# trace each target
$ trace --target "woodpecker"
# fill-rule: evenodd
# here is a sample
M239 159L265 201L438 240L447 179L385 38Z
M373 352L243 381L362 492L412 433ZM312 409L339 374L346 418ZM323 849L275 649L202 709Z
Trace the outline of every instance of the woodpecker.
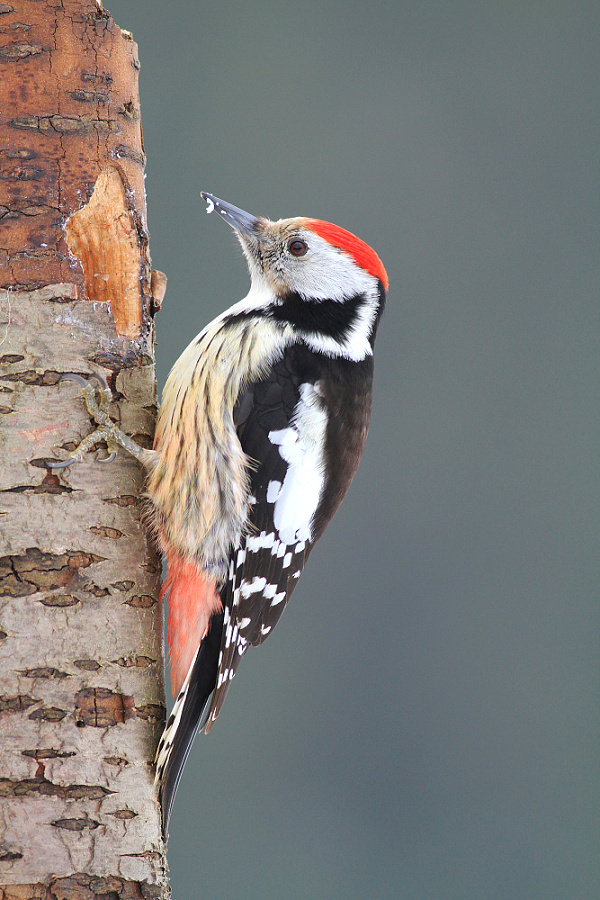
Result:
M161 595L168 598L168 637L174 704L156 753L156 778L159 785L165 835L178 782L193 741L201 727L208 733L222 708L229 686L248 647L260 645L271 633L289 600L311 550L340 505L356 471L365 444L371 413L374 344L388 286L386 271L375 250L346 230L323 220L300 217L275 221L252 215L203 191L208 213L215 211L234 229L249 267L251 286L247 296L221 314L194 338L173 366L163 391L153 450L132 450L132 442L108 419L105 397L97 407L88 385L85 401L101 427L84 442L87 450L100 435L109 439L109 450L119 443L147 464L153 526L169 567ZM80 457L81 446L63 465Z

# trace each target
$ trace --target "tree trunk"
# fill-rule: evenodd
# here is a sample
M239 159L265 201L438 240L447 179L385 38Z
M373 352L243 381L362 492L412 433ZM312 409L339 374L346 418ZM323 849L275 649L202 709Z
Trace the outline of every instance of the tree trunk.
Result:
M0 4L0 555L0 898L60 900L160 898L168 895L159 808L153 784L153 754L164 719L162 617L157 602L161 564L142 519L143 472L138 462L120 450L114 463L99 465L94 452L69 468L52 472L45 464L48 457L60 458L92 429L77 383L59 380L61 372L102 373L113 389L112 417L142 445L151 446L156 407L153 355L153 307L143 180L144 157L139 112L137 47L95 0L12 0Z

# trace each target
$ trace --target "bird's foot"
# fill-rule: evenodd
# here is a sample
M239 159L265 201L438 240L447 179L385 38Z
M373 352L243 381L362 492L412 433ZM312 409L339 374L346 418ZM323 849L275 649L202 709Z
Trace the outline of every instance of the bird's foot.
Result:
M74 462L82 460L84 455L99 441L106 441L109 455L105 458L97 461L105 463L114 460L119 445L129 453L145 464L149 464L156 452L141 447L120 429L110 418L108 410L112 397L111 389L105 379L100 374L92 373L89 381L75 373L66 373L61 376L60 381L67 380L75 381L81 385L81 389L88 412L98 426L94 431L81 441L74 451L63 461L47 461L48 468L57 469L68 467ZM98 388L92 384L91 379L96 379L99 384Z

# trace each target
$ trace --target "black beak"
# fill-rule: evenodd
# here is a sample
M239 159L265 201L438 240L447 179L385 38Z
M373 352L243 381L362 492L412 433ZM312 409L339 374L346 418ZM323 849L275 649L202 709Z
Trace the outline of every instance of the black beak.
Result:
M207 202L207 213L211 214L214 210L218 212L229 225L237 231L249 235L256 236L259 219L240 209L226 202L207 192L201 191L201 197Z

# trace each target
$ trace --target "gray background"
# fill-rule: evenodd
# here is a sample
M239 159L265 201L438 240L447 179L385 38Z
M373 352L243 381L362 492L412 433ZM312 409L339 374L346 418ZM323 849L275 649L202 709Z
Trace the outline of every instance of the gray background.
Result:
M139 43L151 248L154 265L169 274L169 290L158 320L158 367L161 386L173 361L205 323L248 291L246 267L229 230L217 217L206 218L198 191L208 190L256 214L319 216L349 228L377 248L392 283L376 354L376 393L370 441L351 493L313 556L275 636L246 657L215 729L195 742L174 809L169 850L174 898L226 898L478 900L575 900L600 897L598 699L597 241L599 9L597 2L409 2L401 0L221 3L107 0L107 7Z

